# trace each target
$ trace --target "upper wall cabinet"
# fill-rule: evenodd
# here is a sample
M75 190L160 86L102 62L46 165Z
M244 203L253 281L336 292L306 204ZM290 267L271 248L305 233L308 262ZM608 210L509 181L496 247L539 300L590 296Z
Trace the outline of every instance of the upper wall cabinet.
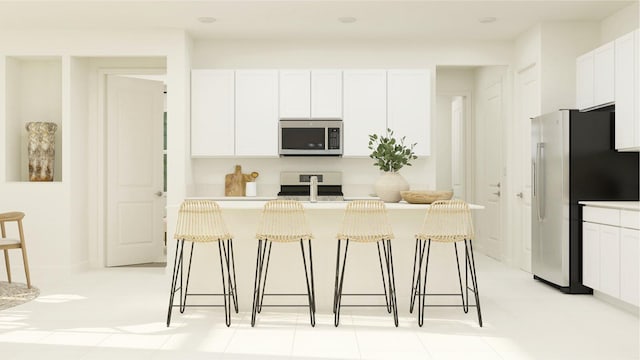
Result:
M235 152L236 156L278 156L278 138L277 134L278 124L278 70L238 70L234 73L236 77L235 88Z
M281 70L279 74L280 84L280 111L279 118L284 119L342 119L342 72L338 70Z
M387 74L387 127L391 128L398 137L406 136L405 144L417 143L414 149L416 155L425 156L430 154L430 89L430 71L421 69L389 70Z
M369 156L370 152L368 148L369 134L383 134L386 128L387 95L386 78L387 74L385 70L344 70L344 143L343 156L363 157Z
M610 105L614 102L614 72L615 54L614 43L610 42L592 51L577 58L576 65L576 101L577 107L581 110L588 110Z
M234 156L235 117L234 70L192 70L191 77L192 90L191 95L191 155L195 157L218 156Z
M619 150L638 150L640 146L640 115L638 112L638 99L640 96L640 72L638 68L640 62L639 51L640 53L639 38L639 29L615 40L615 106L616 110L615 117L615 148Z

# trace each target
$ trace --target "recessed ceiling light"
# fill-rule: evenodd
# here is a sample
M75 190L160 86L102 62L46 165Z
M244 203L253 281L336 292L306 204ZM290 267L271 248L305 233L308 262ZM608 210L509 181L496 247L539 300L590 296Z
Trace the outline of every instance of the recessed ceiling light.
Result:
M352 23L354 23L358 20L354 17L339 17L338 20L339 22L347 24Z
M496 21L497 19L494 17L482 17L478 19L479 22L484 24L488 23L492 23Z
M208 24L216 22L216 18L210 17L198 17L197 20L198 21L201 23Z

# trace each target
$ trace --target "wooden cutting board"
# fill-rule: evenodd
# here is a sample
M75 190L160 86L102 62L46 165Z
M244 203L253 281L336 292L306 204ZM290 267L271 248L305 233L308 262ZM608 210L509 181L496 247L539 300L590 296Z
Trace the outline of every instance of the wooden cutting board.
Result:
M225 196L245 196L245 188L246 178L250 174L242 174L242 170L240 165L235 165L235 173L227 174L225 177Z

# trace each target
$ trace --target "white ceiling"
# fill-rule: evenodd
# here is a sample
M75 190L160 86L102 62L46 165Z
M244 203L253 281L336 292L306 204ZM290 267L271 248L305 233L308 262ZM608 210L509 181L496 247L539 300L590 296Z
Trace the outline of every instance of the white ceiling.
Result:
M186 29L195 39L233 39L242 38L265 39L273 38L284 39L318 38L325 39L443 39L510 40L536 23L543 21L598 21L637 1L577 1L551 1L547 0L527 1L402 1L398 0L372 1L299 0L295 1L211 1L182 1L170 0L158 1L86 0L64 1L47 0L35 1L31 0L11 1L0 0L0 29L51 29L55 28L74 29L126 29L159 28ZM340 23L337 18L345 16L358 18L355 23L347 24ZM197 21L197 17L212 17L217 20L209 25ZM478 23L479 17L494 17L498 20L489 24Z

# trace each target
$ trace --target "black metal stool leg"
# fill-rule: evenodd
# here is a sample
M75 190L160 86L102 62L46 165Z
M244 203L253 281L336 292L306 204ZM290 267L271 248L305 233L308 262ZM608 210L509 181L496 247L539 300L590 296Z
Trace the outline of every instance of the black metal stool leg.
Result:
M415 300L419 295L421 287L420 282L422 271L422 264L426 247L426 241L422 240L423 239L418 239L419 245L417 249L418 256L417 265L417 273L412 281L412 295L410 301L410 307L409 312L412 313L415 306ZM414 267L414 274L416 270Z
M338 240L337 247L336 268L335 274L334 291L333 308L332 306L333 311L334 315L336 311L337 298L338 290L339 278L340 260L341 244L341 240Z
M169 327L171 319L174 298L176 291L178 272L182 265L182 252L183 246L181 249L180 245L184 245L183 240L177 240L176 244L176 248L172 276L172 280L168 310L167 321L167 327Z
M227 247L230 254L231 268L232 279L231 288L233 299L234 309L237 314L239 310L238 307L236 279L235 266L234 254L233 247L233 239L230 239L226 241L228 243Z
M334 324L336 327L339 325L340 309L342 293L343 286L344 280L344 273L345 269L348 250L349 241L347 238L346 242L343 261L340 278L337 285L336 290L336 296L335 303L336 301L334 319ZM337 261L339 264L340 259L338 256Z
M262 285L261 295L258 304L257 311L259 314L262 310L262 306L264 298L266 283L269 266L270 256L272 244L272 242L268 240L265 240L265 251L268 243L267 259L266 262L266 266L264 271L264 275ZM264 253L263 251L261 263L262 261L264 264L264 260L265 252Z
M388 275L390 299L391 304L393 311L394 325L398 328L398 322L397 303L395 289L395 279L391 243L390 238L386 240L387 247L387 251L386 251L388 258L387 264L388 268L387 275Z
M412 314L415 301L416 291L416 266L418 257L418 253L420 240L416 238L415 243L414 258L413 269L411 285L410 303L409 312Z
M457 248L457 244L458 243L454 242L454 250L456 258L456 267L459 279L459 285L461 293L460 293L462 301L462 307L464 312L468 314L468 301L465 302L465 298L463 288L461 276L461 275L458 252ZM466 246L465 248L465 264L466 262Z
M219 249L221 276L223 292L222 296L224 301L225 321L228 328L231 322L231 301L230 276L228 264L228 260L226 263L226 275L225 272L224 258L226 257L226 248L223 253L224 244L223 241L218 241ZM229 292L227 292L227 285L229 285Z
M418 322L419 326L422 327L424 322L424 318L426 302L426 287L428 272L428 268L430 252L431 239L427 239L427 252L426 256L425 263L424 279L422 283L422 289L419 295Z
M376 243L379 260L381 274L382 278L384 293L387 312L390 313L392 312L392 306L389 299L389 295L391 289L391 283L389 286L389 293L387 291L386 281L385 278L380 250L380 242ZM383 249L384 247L384 239L383 242Z
M312 254L311 245L311 241L309 238L308 242L309 248L310 265L311 283L311 294L313 307L314 319L314 324L315 322L316 304L315 291L314 276L313 267Z
M303 240L301 238L300 243L302 256L305 273L305 278L306 282L307 292L309 307L310 322L313 328L315 325L315 312L314 308L315 308L313 296L313 279L312 268L311 247L310 249L311 244L309 242L309 252L310 250L309 263L312 269L308 272L307 265L306 256L304 248ZM309 279L309 272L311 272L311 279Z
M180 309L180 313L184 313L184 312L186 308L186 303L188 292L188 287L189 283L192 260L194 246L194 242L191 242L191 246L190 253L189 262L186 281L184 288L184 292L183 299L181 302ZM182 279L181 280L181 285L182 283ZM182 273L181 276L182 277Z
M481 327L483 326L480 303L478 286L477 279L477 274L475 266L475 262L474 258L472 244L472 242L469 238L468 256L467 254L468 261L470 264L471 275L476 304L479 326ZM467 252L467 240L465 240L465 249Z
M260 295L260 279L262 275L261 271L262 263L261 261L262 257L262 240L258 240L258 246L256 260L256 269L254 281L254 285L253 300L252 309L251 326L253 327L255 324L258 303Z

